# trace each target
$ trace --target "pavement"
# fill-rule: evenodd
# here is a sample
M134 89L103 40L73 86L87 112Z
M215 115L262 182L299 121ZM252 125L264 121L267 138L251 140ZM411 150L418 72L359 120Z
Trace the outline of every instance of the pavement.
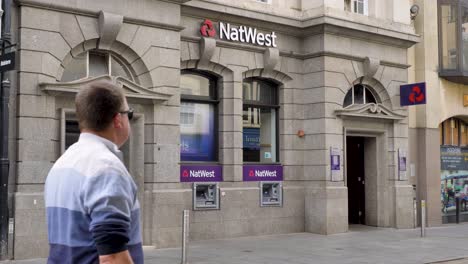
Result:
M420 229L405 229L379 228L364 226L350 226L350 232L326 236L308 233L302 233L217 240L197 241L190 242L188 253L188 264L195 264L284 264L337 263L341 264L356 263L390 263L406 264L419 263L425 263L468 264L468 224L446 225L439 227L426 228L426 237L420 238ZM145 264L181 264L181 248L163 249L156 249L152 247L145 247ZM41 264L46 263L45 259L4 261L0 264Z

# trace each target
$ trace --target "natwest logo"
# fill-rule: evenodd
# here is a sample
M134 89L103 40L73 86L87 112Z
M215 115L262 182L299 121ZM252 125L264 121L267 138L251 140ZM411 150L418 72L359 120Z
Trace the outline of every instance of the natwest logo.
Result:
M190 177L194 177L209 178L214 178L215 176L215 172L214 170L210 171L204 170L191 170L190 173Z
M216 31L211 20L207 19L202 23L202 25L200 29L201 34L206 37L213 37L216 35Z
M275 32L268 33L268 34L260 32L255 28L244 26L235 27L228 23L219 22L219 33L220 39L225 39L231 41L235 41L245 43L249 43L269 47L277 47L277 41L276 43L277 36ZM216 37L216 31L214 23L210 19L205 19L200 28L200 32L202 36L209 37Z
M414 86L412 89L412 91L409 96L409 101L414 104L415 103L423 102L425 98L424 92L423 94L419 86Z
M275 177L277 176L277 172L276 171L264 170L255 170L255 176L258 177Z

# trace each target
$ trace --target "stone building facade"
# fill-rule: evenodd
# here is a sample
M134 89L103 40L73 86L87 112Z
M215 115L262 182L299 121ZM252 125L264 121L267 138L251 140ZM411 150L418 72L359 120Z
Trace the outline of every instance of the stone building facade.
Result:
M180 0L102 1L16 0L13 31L18 43L19 64L12 80L11 143L11 180L13 232L10 245L17 259L47 256L48 247L43 194L45 178L53 163L77 137L73 97L82 85L98 80L110 80L124 88L130 105L135 111L131 139L124 149L125 161L139 188L142 213L144 244L161 248L180 246L182 209L191 209L190 239L196 240L297 232L328 234L347 232L350 222L382 227L413 228L413 188L398 164L398 151L408 149L408 110L399 104L399 86L408 80L408 48L420 40L411 24L408 11L403 14L397 10L409 10L409 1L328 1L320 0L274 1ZM217 179L219 202L215 210L193 210L193 200L199 199L188 174L189 166L210 169L223 177ZM278 178L282 200L279 206L260 207L262 189L259 184L261 178L250 179L248 173L258 169ZM246 35L248 30L256 32L255 39ZM200 126L191 135L194 122Z

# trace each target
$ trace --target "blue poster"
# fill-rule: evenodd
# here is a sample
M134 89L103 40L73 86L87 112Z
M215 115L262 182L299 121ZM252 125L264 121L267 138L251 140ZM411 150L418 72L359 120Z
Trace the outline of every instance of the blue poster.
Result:
M216 160L216 141L214 121L214 112L209 110L208 106L199 104L196 109L192 123L184 125L184 132L181 132L181 140L180 145L181 161L212 161Z
M246 148L258 150L260 149L260 128L244 128L243 131L243 148Z

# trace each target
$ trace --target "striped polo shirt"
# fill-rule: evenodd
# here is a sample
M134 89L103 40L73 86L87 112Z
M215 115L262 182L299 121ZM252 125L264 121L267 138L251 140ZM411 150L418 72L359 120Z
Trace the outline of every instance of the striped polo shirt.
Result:
M65 153L59 158L50 171L47 177L45 187L45 200L47 213L48 233L50 248L48 263L53 264L58 263L62 264L71 263L85 264L90 263L98 263L98 255L106 255L128 250L135 264L143 263L143 256L140 226L140 207L137 198L137 186L121 160L122 154L114 143L96 135L88 133L81 133L78 142L69 147Z

